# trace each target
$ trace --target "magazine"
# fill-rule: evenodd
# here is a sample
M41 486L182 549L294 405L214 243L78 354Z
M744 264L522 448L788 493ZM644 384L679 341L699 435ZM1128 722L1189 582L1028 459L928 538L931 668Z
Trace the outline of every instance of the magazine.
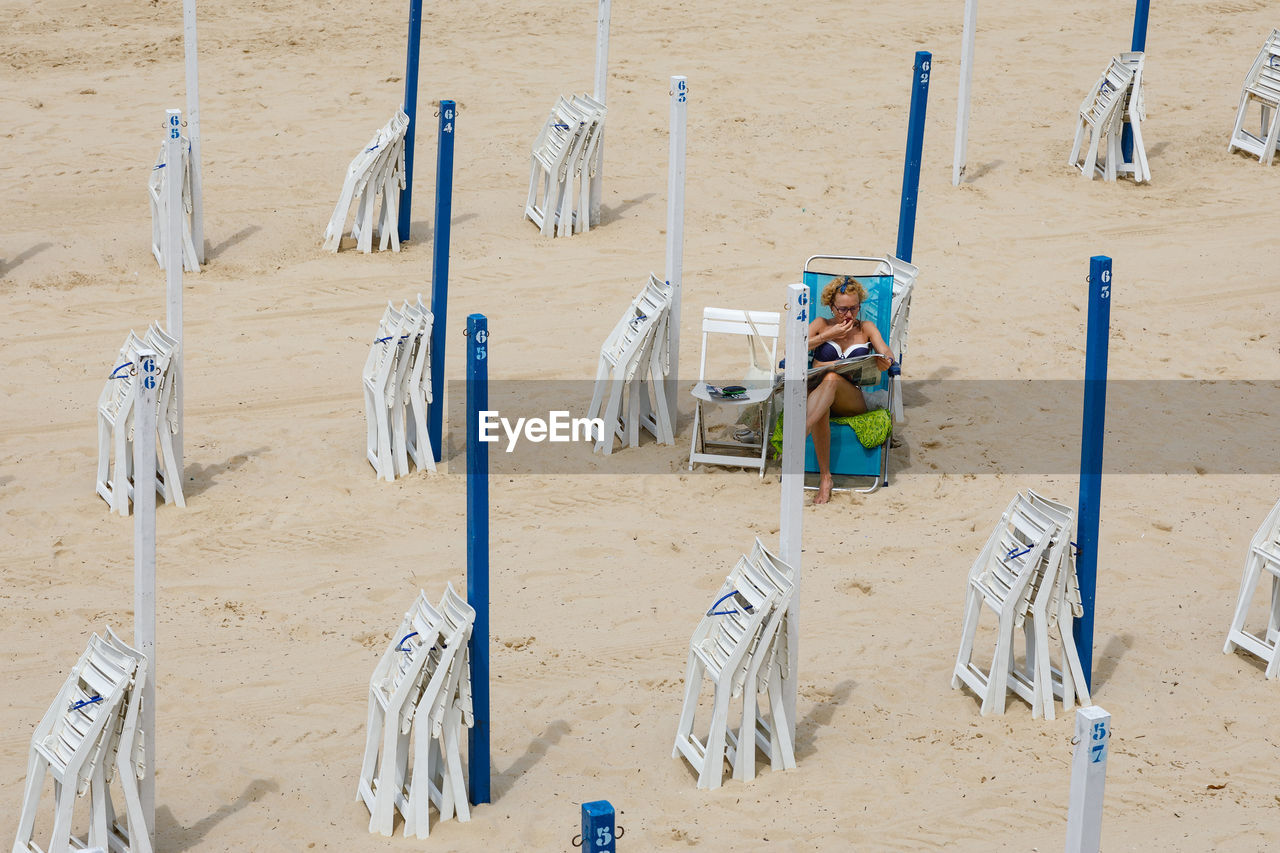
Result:
M806 375L808 389L812 390L828 372L834 372L844 376L855 385L864 387L877 385L881 378L881 369L878 362L879 356L873 353L842 359L809 368Z

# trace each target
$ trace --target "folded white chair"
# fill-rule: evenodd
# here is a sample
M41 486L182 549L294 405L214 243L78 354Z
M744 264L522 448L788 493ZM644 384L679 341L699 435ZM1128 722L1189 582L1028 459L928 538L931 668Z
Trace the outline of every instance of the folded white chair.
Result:
M1127 174L1133 176L1135 182L1140 183L1152 179L1146 155L1142 124L1146 120L1145 99L1145 88L1143 82L1144 52L1125 52L1118 55L1118 59L1133 69L1133 76L1122 100L1122 104L1113 115L1113 127L1108 136L1108 159L1115 163L1116 175ZM1123 129L1126 124L1131 128L1132 160L1124 158L1122 141Z
M875 275L892 275L894 279L892 291L890 333L887 343L895 357L895 362L899 369L891 372L889 381L893 387L889 396L892 403L891 415L894 423L900 423L904 417L901 369L907 348L911 299L919 270L917 266L888 254L884 261L879 263L875 271Z
M669 367L669 355L666 351L665 319L670 310L671 288L651 274L644 288L628 307L602 346L588 417L604 420L604 430L594 446L595 452L611 454L615 437L621 438L624 446L638 443L639 430L649 416L648 424L660 441L669 443L673 434L671 413L667 411L665 395L661 392ZM628 387L637 377L645 382L645 394L640 394L640 386ZM630 402L624 419L623 403L629 396ZM654 337L660 328L664 330L662 340Z
M148 179L148 193L152 224L152 252L162 269L165 265L163 253L165 243L164 233L168 226L167 182L172 171L165 161L165 153L163 145ZM185 136L180 139L182 154L181 170L183 208L182 223L183 268L189 272L196 272L200 269L192 234L192 222L193 210L190 159L190 142Z
M427 316L419 309L418 304L405 302L400 310L405 321L401 331L401 342L396 355L396 362L390 376L390 395L387 401L388 418L395 475L400 476L409 474L408 431L409 385L415 354L420 345Z
M396 468L392 450L391 415L395 392L396 368L410 336L404 331L409 322L405 315L388 302L362 372L362 384L364 392L366 415L366 456L380 480L395 481Z
M360 151L349 165L339 199L324 234L323 249L338 252L350 209L354 202L355 212L351 235L356 240L359 252L368 253L372 250L372 238L375 228L380 234L380 249L399 251L397 223L400 191L406 186L404 141L410 119L401 109L375 135L370 144Z
M164 501L185 507L181 472L177 471L176 450L172 439L177 431L177 408L175 359L179 353L179 343L154 323L141 340L132 330L128 334L99 399L98 412L98 463L95 489L115 513L129 515L132 496L134 422L138 383L132 365L143 348L155 350L159 383L157 387L157 491Z
M412 356L412 364L406 380L406 393L408 409L405 419L405 443L409 456L420 470L435 472L436 468L428 429L427 418L428 405L433 399L431 380L431 341L434 318L432 312L422 303L420 294L415 309L421 318L421 326Z
M578 112L572 108L569 101L561 96L553 107L550 115L534 143L531 155L530 183L525 213L538 226L544 236L555 236L556 222L567 183L571 179L573 166L570 160L579 139L585 128Z
M413 721L414 760L407 797L401 810L405 818L404 835L425 838L429 836L429 804L435 804L441 820L456 816L461 823L470 820L466 777L461 758L462 729L473 725L468 647L476 612L449 584L439 606L443 619L441 630L442 645L428 663L428 682L418 702Z
M96 491L107 502L113 513L128 515L132 472L132 456L128 442L136 397L134 385L137 379L132 370L134 355L141 347L141 342L131 329L116 359L116 363L100 394L98 405L98 461L96 483Z
M577 209L573 215L574 232L579 233L589 231L592 224L590 208L590 192L591 182L596 178L597 162L597 153L604 130L604 122L607 111L603 103L585 93L571 98L572 105L588 116L588 125L584 133L585 141L582 147L580 156L576 163L574 173L578 181Z
M1241 149L1257 156L1263 165L1270 165L1274 157L1280 135L1280 29L1273 29L1246 76L1228 150ZM1257 136L1244 129L1249 106L1256 103L1260 111L1260 129Z
M1004 713L1013 663L1014 629L1025 620L1029 599L1037 573L1044 571L1044 559L1055 531L1052 525L1046 526L1038 515L1032 517L1026 510L1023 497L1019 494L1008 506L969 572L962 635L951 684L955 690L966 684L982 701L981 714ZM976 631L984 607L995 611L998 620L995 648L990 669L985 673L973 662Z
M755 774L755 750L760 748L770 760L771 767L776 770L795 769L796 762L791 734L791 721L787 718L784 686L788 661L787 620L794 589L794 570L771 552L756 538L752 552L745 559L770 581L777 593L772 612L767 618L751 655L744 681L742 722L737 731L728 731L729 743L728 756L733 768L733 778L749 782ZM770 712L767 719L758 700L759 694L767 694Z
M752 656L766 622L772 614L779 594L774 582L747 559L743 558L738 561L693 634L685 677L685 693L672 754L672 758L684 756L698 772L697 787L715 789L721 786L728 747L728 722L732 698L743 693ZM713 689L711 717L707 735L701 740L694 734L695 720L704 676L711 681ZM757 687L753 682L748 689L753 695Z
M105 777L105 768L121 716L121 703L132 676L131 662L95 634L33 734L23 802L13 849L17 853L35 852L62 853L87 846L106 846ZM46 776L53 777L55 806L50 842L42 847L33 841L35 822ZM88 844L72 837L75 803L91 787L95 789L90 808Z
M1061 616L1068 586L1075 588L1075 568L1073 555L1075 526L1074 512L1068 507L1029 490L1022 498L1022 510L1037 520L1040 526L1025 532L1014 531L1024 545L1030 545L1041 529L1051 529L1051 544L1042 557L1042 564L1032 579L1023 622L1026 655L1024 668L1011 667L1009 688L1031 704L1033 718L1055 719L1054 696L1062 699L1065 711L1074 706L1077 694L1088 704L1088 691L1071 630L1071 612L1068 604L1066 617ZM1058 627L1062 665L1058 669L1052 665L1049 629Z
M412 608L408 611L370 679L366 743L356 797L369 808L371 815L369 831L391 836L397 800L404 798L408 779L409 742L414 714L428 678L428 662L440 654L444 617L428 601L424 592L420 592Z
M703 312L701 352L697 382L691 390L694 401L694 421L688 467L691 471L696 463L756 468L763 479L767 460L769 428L773 420L770 415L775 387L774 376L781 319L780 312L705 307ZM749 407L758 410L760 429L754 440L744 441L713 440L707 436L707 411L717 406L744 410ZM735 336L746 343L747 360L740 364L742 372L732 376L708 375L708 354L711 349L723 347L733 353L739 351L739 345L728 336ZM716 389L725 385L739 385L746 390L737 398L718 397L707 380L717 380Z
M1252 539L1246 559L1237 602L1223 651L1228 654L1236 647L1257 656L1266 662L1265 677L1271 679L1280 674L1280 602L1280 502L1276 503ZM1271 576L1271 589L1266 631L1255 634L1246 628L1250 604L1265 573Z
M1068 163L1081 170L1083 177L1090 180L1100 172L1106 181L1114 181L1116 177L1117 158L1107 157L1104 164L1099 164L1099 154L1107 150L1100 147L1101 137L1105 134L1117 135L1117 111L1122 109L1125 97L1133 78L1134 69L1118 57L1113 57L1106 68L1080 106L1074 143ZM1089 147L1082 162L1080 157L1086 132L1090 135Z

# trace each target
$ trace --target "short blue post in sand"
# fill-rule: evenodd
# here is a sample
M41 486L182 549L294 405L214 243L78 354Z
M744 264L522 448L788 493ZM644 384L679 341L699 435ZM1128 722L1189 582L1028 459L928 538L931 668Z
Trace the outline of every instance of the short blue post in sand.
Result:
M1105 428L1105 414L1112 274L1112 259L1106 256L1095 256L1090 259L1089 288L1081 458L1077 520L1077 551L1076 566L1084 614L1074 620L1073 635L1081 661L1086 685L1092 688L1093 643L1100 513L1100 498Z
M1145 52L1145 46L1149 13L1150 0L1137 0L1136 5L1131 44L1131 51L1138 52ZM1133 138L1131 125L1126 122L1123 127L1122 134L1122 151L1124 162L1130 162L1133 158Z
M581 804L581 849L593 853L616 853L616 842L615 811L612 805L606 799Z
M913 68L913 82L906 149L906 160L903 179L896 256L907 262L911 261L913 245L919 180L931 63L931 53L927 51L917 51Z
M432 400L428 405L428 428L433 458L437 463L441 461L444 389L444 369L445 359L451 211L456 115L456 103L448 99L440 101L433 255L431 310L434 318L431 340L431 377Z
M405 154L405 187L401 192L398 214L398 240L403 243L410 239L411 208L413 177L414 147L417 123L416 110L418 87L418 75L421 32L422 0L410 0L406 65L404 104L403 108L409 120L404 146Z
M471 804L490 803L490 788L489 603L489 550L488 443L480 441L481 412L488 410L488 342L487 319L483 314L470 314L467 319L468 350L466 374L467 416L467 601L475 609L475 620L469 643L469 654L474 723L468 734L468 792Z

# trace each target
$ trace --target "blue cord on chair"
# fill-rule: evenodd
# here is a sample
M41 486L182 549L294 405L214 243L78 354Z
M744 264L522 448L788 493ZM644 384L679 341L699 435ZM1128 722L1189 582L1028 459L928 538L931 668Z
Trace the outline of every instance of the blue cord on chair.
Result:
M1029 546L1021 550L1014 548L1007 552L1003 561L1012 560L1027 554L1033 549Z
M68 710L74 711L89 705L102 701L102 697L99 695L73 703Z
M119 365L115 368L113 370L108 379L122 379L127 378L127 376L118 374L120 370L127 367L132 367L132 362L127 362Z
M718 598L708 611L706 615L712 616L723 615L732 615L738 613L737 609L731 610L717 611L715 608L719 606L723 601L738 593L736 589ZM755 609L749 604L743 604L748 613L752 613Z
M411 648L404 647L405 642L411 638L418 635L419 632L414 631L406 635L401 639L396 647L396 650L406 653L412 654L414 650Z

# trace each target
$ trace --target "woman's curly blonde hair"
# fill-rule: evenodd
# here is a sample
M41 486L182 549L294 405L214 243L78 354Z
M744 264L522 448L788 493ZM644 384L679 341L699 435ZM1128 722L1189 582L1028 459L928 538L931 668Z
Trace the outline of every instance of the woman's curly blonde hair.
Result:
M823 289L820 300L821 304L829 309L833 308L834 298L839 293L856 296L860 303L867 299L868 294L864 286L852 276L839 276L832 279Z

